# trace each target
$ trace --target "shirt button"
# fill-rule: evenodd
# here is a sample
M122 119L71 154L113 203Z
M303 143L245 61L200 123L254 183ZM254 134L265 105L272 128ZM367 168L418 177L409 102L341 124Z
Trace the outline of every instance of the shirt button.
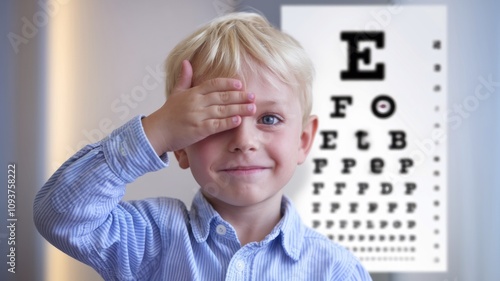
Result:
M119 150L122 156L127 156L126 144L124 143L125 142L121 143Z
M225 235L226 233L226 227L224 225L220 224L218 226L217 224L216 231L219 235Z
M245 267L245 262L241 260L238 260L236 263L236 267L239 271L243 271Z

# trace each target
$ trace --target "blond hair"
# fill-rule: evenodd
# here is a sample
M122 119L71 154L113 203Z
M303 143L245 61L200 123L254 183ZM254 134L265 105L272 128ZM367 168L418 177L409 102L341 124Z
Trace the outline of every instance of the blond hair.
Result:
M312 109L312 84L314 73L312 62L302 47L294 38L272 26L264 17L254 13L239 12L226 15L215 19L199 29L182 41L171 51L166 61L166 91L167 97L174 86L180 73L182 60L189 60L193 67L193 82L219 77L244 78L245 71L250 71L254 73L260 73L262 69L266 70L292 89L298 95L303 111L303 124L307 121ZM262 75L264 79L267 75Z

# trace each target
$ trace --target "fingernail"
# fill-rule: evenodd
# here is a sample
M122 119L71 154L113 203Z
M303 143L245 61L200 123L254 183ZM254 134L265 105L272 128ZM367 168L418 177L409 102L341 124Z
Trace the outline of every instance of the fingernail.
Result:
M248 111L253 112L255 105L254 104L251 104L247 105L247 107Z
M235 124L237 124L239 120L238 116L234 116L233 118L232 116L232 122Z
M242 83L239 81L235 81L234 84L233 84L236 89L240 89L242 87Z
M255 99L255 94L251 93L248 93L248 99L252 101Z

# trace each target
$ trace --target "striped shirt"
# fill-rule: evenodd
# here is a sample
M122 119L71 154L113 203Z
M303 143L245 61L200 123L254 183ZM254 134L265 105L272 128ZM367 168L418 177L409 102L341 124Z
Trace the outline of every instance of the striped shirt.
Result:
M34 219L38 230L48 241L69 255L91 266L106 280L198 280L202 281L221 280L313 280L371 280L370 276L350 252L304 225L289 199L284 196L282 202L282 218L272 231L260 242L254 242L241 246L234 228L219 215L199 192L195 197L190 210L179 200L165 197L125 202L121 200L125 192L125 186L143 174L166 167L168 163L167 155L158 158L145 135L139 116L133 119L96 144L88 145L73 156L60 167L37 194L34 204Z

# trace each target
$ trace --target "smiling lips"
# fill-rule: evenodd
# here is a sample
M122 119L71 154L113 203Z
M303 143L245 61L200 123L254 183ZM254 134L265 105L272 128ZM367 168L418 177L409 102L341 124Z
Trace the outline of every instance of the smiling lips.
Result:
M269 167L259 166L238 166L234 167L222 169L221 170L221 171L232 175L249 175L261 172L265 170L270 169Z

